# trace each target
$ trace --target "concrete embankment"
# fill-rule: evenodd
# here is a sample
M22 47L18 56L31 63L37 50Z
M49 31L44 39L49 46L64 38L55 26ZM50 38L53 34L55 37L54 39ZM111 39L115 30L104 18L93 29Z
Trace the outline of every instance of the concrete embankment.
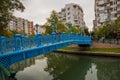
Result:
M84 55L97 56L107 56L116 57L120 57L120 53L108 52L98 52L84 51L80 51L78 46L76 45L72 45L68 47L70 47L77 48L74 50L63 50L61 49L54 52L62 53L73 54ZM113 48L120 48L120 45L117 45L113 44L115 45L109 44L99 43L93 42L93 46L92 44L91 48L110 48L108 49Z
M53 52L61 53L72 54L83 55L96 56L107 56L110 57L108 56L113 57L120 57L120 53L106 52L95 52L83 51L79 51L65 50L58 50Z

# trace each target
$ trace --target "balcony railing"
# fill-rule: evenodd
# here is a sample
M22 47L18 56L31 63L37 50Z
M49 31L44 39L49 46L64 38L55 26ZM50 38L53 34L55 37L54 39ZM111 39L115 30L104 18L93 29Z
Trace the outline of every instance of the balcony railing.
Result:
M98 2L98 5L103 5L107 3L107 0L102 0Z

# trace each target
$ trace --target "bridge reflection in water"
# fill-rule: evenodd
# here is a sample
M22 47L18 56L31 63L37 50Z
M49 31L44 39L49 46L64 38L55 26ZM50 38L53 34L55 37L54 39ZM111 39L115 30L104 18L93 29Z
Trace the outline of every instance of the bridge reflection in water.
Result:
M11 67L10 68L9 70L13 70L17 71L16 77L20 80L39 80L119 80L120 78L119 74L120 72L120 59L109 58L99 57L81 56L63 54L55 53L51 53L46 55L34 58L31 60L27 60L27 62L18 63L18 64ZM20 67L24 68L22 69L18 68ZM16 66L19 66L17 69ZM30 65L31 63L31 67ZM26 67L27 66L29 67Z

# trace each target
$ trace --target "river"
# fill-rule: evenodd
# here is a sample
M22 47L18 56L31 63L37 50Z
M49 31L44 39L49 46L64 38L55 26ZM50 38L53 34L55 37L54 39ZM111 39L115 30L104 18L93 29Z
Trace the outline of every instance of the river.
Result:
M22 61L11 66L9 68L10 71L16 71L16 78L19 80L120 80L120 60L119 58L105 57L88 56L74 55L59 53L47 53L49 54L42 55L23 61Z

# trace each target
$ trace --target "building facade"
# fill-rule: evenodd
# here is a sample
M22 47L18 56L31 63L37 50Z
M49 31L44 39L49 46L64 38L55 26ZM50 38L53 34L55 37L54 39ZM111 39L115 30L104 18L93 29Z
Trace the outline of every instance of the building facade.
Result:
M33 23L33 21L28 21L27 19L19 18L21 17L17 18L14 18L9 22L8 27L9 30L16 31L22 34L24 34L28 36L34 34L34 30L35 30Z
M95 25L94 25L94 29L96 29L100 26L104 24L105 22L109 22L114 21L118 18L119 15L120 17L120 0L95 0L95 9L94 7L95 13L95 19L93 23L94 24L97 24Z
M74 25L78 26L85 27L85 23L83 18L84 14L82 9L80 5L72 3L68 4L66 4L64 8L62 8L60 12L58 14L59 19L64 23L69 23L70 22Z

